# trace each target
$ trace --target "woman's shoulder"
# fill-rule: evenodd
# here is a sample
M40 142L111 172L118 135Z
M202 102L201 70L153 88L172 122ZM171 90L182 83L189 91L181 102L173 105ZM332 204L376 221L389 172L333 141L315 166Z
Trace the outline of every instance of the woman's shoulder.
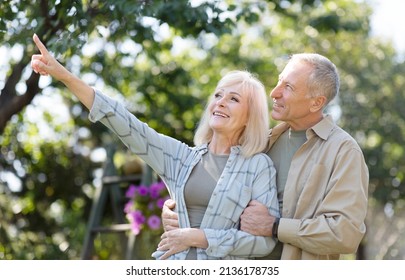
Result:
M258 165L262 165L269 166L267 165L273 166L274 164L271 158L265 153L258 153L251 156L252 157L247 158L247 160Z

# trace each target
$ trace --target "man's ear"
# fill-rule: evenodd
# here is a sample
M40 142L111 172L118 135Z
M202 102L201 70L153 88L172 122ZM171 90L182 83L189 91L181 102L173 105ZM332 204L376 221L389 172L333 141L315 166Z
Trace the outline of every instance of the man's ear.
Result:
M324 96L316 96L318 97L313 97L310 109L311 112L316 112L323 109L326 104L327 98Z

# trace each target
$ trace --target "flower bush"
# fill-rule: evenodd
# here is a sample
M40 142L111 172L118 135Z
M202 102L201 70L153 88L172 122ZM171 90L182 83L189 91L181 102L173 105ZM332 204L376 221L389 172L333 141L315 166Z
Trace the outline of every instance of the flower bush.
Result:
M150 186L140 185L135 185L131 184L128 188L125 195L129 199L125 206L124 211L128 220L129 220L133 234L138 235L143 230L160 231L162 230L161 215L161 210L165 201L169 198L168 192L163 182L154 182Z

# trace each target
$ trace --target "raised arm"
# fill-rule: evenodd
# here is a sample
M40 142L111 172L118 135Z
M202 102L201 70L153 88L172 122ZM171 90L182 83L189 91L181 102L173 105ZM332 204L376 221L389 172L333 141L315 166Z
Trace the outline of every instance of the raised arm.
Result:
M33 39L41 54L37 54L32 56L31 62L31 66L34 71L39 74L45 76L50 75L55 79L62 82L89 110L92 106L94 99L95 94L93 89L83 81L74 75L63 66L49 53L47 49L35 33Z

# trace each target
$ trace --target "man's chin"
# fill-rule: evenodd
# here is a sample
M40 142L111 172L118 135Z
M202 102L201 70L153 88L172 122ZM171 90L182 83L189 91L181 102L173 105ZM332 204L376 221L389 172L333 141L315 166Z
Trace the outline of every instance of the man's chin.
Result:
M282 121L282 116L281 115L276 113L272 113L271 116L273 120L278 121Z

